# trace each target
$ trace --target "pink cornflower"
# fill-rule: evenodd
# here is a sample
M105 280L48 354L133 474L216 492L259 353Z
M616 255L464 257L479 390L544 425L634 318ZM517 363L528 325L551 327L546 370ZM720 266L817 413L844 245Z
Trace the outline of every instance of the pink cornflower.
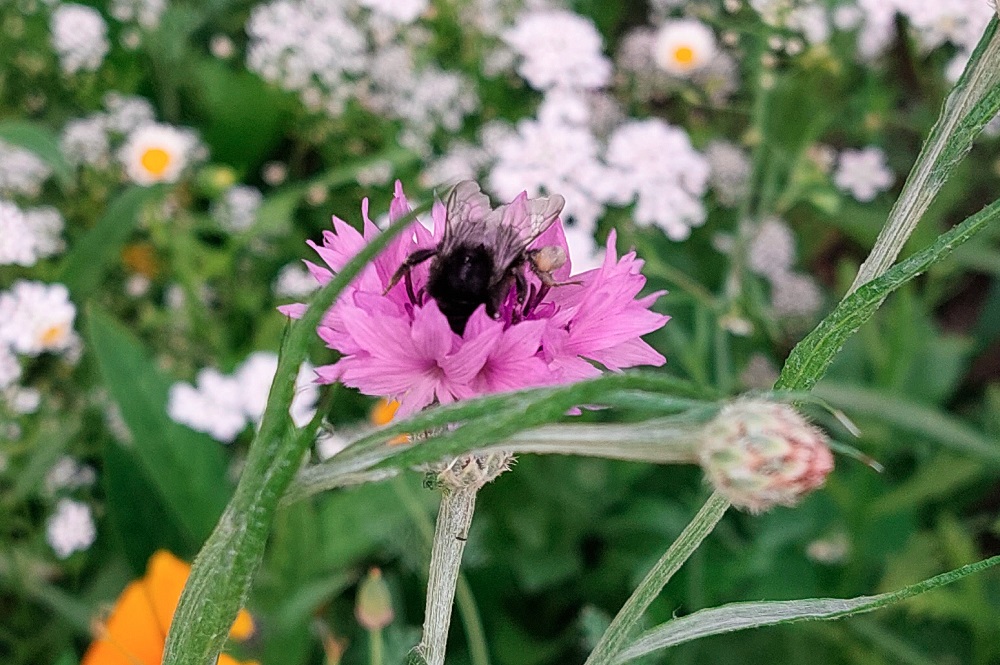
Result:
M399 400L399 416L406 416L436 402L443 404L494 392L573 382L602 374L596 363L612 371L640 365L663 365L665 358L642 340L640 336L661 328L669 318L648 309L663 292L636 298L646 282L640 271L643 264L632 251L617 259L614 230L608 237L605 261L599 268L573 276L574 283L548 288L531 270L524 268L529 288L523 303L518 303L513 286L492 319L481 305L470 317L461 335L456 333L427 289L430 260L412 268L408 286L402 279L386 292L394 274L413 251L436 247L445 233L446 209L439 201L432 208L433 232L416 221L362 270L324 317L317 331L328 347L341 353L339 361L316 369L320 383L342 382L365 394ZM369 217L367 198L362 202L363 232L359 232L343 220L333 217L333 232L324 231L322 245L308 242L328 267L305 261L307 268L323 285L380 232ZM559 219L531 243L532 248L555 246L570 254ZM393 224L411 212L399 181L389 210ZM299 319L307 306L295 303L278 309L289 316ZM551 274L557 282L567 281L572 273L569 261Z

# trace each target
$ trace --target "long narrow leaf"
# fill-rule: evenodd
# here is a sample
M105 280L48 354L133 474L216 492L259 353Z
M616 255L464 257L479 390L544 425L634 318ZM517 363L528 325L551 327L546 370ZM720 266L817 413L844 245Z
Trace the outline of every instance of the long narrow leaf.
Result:
M292 324L285 338L261 426L252 444L245 469L233 497L219 522L197 557L181 598L167 639L163 665L202 665L216 661L239 609L245 602L256 570L260 563L275 510L281 497L298 468L309 438L295 435L288 411L294 393L296 376L321 318L360 271L397 235L408 229L419 210L394 224L361 250L332 281L315 294L302 318Z
M699 611L687 616L669 621L642 634L626 648L615 662L619 665L659 650L709 636L765 626L812 620L830 620L876 610L945 585L1000 564L1000 555L938 575L896 591L872 596L863 596L850 599L809 599L805 600L737 603Z
M825 373L833 359L850 336L872 317L886 296L947 256L950 252L1000 217L1000 200L992 204L940 236L934 244L892 268L880 277L864 285L846 298L807 336L793 349L774 388L788 390L810 390Z

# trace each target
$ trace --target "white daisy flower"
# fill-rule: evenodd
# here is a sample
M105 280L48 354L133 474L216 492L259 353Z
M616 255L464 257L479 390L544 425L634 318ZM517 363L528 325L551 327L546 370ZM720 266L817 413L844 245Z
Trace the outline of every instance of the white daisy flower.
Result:
M153 123L138 127L128 137L126 142L119 151L118 156L128 177L137 184L144 185L176 182L184 169L190 162L199 143L192 131L158 123Z
M7 344L17 353L30 356L36 356L44 352L63 352L69 350L75 342L75 335L72 328L77 309L69 299L68 289L63 284L46 284L34 281L18 280L9 291L0 292L0 344Z
M96 538L96 529L90 508L86 504L68 499L61 499L58 503L54 514L49 518L46 529L46 539L58 558L65 559L75 552L88 549L93 543Z
M679 19L665 22L657 34L654 46L654 60L659 67L673 76L686 77L699 70L703 69L715 56L717 49L715 37L711 29L704 24L694 19Z

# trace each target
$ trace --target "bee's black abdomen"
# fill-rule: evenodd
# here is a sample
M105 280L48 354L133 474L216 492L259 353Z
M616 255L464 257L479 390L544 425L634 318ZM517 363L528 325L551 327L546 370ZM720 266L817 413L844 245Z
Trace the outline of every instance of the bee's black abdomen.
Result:
M453 331L461 335L464 331L467 321L476 308L487 302L493 271L493 258L484 245L462 245L446 254L438 254L431 266L426 290L436 301L442 313L446 316Z

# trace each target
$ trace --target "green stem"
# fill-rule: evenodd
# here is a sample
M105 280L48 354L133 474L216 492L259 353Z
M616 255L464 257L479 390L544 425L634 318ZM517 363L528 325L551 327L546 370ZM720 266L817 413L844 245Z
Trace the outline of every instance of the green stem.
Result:
M472 665L490 665L489 652L481 619L475 599L465 574L460 573L458 581L455 603L465 629ZM398 477L393 480L393 486L401 502L411 517L427 546L432 548L434 536L434 526L417 497L402 477Z
M369 658L370 665L383 665L384 661L384 642L381 628L368 631L369 637Z
M232 499L195 561L171 624L164 651L163 665L203 665L216 662L240 607L245 604L253 578L261 561L273 517L281 497L300 466L305 452L314 439L320 417L298 433L292 425L289 410L294 393L297 374L320 321L342 291L371 259L384 249L394 237L410 227L415 212L387 229L359 252L332 281L315 294L302 318L291 325L283 344L261 426L251 446L246 466Z
M424 659L428 665L444 665L448 633L461 561L473 515L478 487L452 489L443 495L436 524L430 564L422 639L414 651Z
M617 655L633 635L642 615L675 573L714 528L729 507L729 502L718 493L714 493L684 530L645 577L616 616L584 665L611 665Z
M987 122L995 116L1000 105L1000 33L997 29L997 17L990 23L959 80L943 105L941 113L921 151L900 195L891 211L887 222L880 233L870 255L862 265L851 287L850 292L885 272L894 262L917 224L954 168L971 148L973 141Z

